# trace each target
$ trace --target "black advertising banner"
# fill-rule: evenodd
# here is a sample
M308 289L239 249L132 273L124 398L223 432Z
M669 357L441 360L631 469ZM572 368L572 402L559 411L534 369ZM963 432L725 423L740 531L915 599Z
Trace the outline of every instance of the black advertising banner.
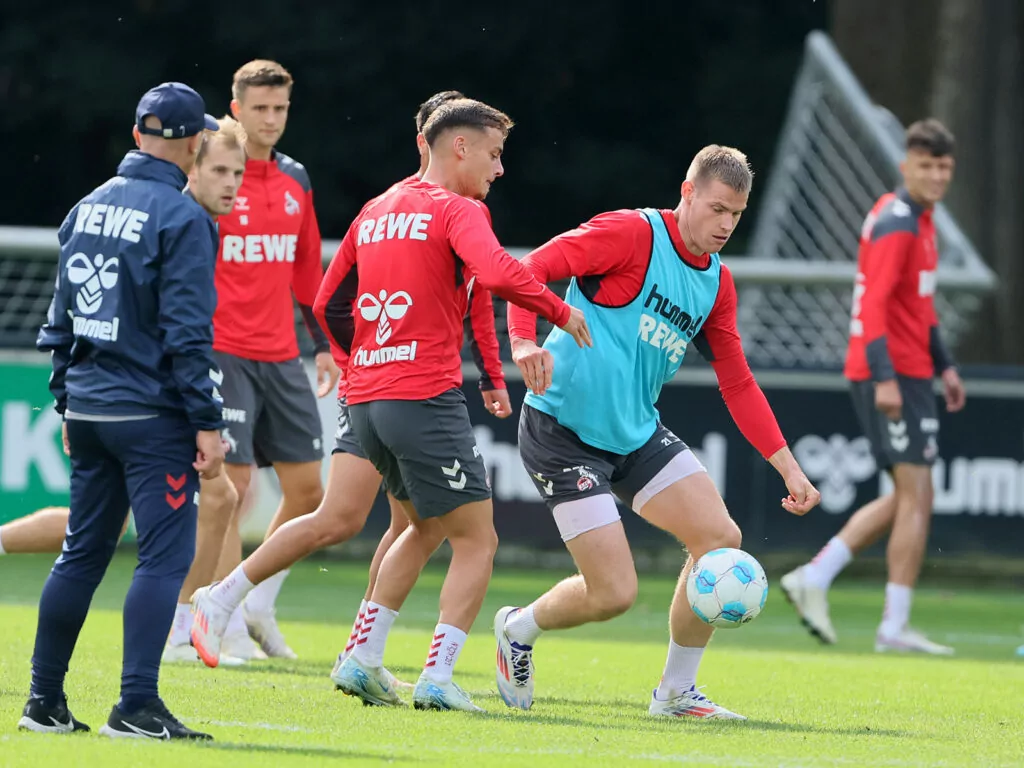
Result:
M751 551L813 551L822 545L859 506L887 490L887 478L879 478L866 440L860 434L845 382L835 374L761 374L757 375L794 453L822 494L822 505L801 519L788 514L778 505L786 490L776 472L752 449L733 424L709 372L696 369L664 388L659 406L663 422L696 451L719 488ZM930 551L958 555L983 551L1008 555L1020 554L1024 540L1024 382L968 380L968 405L961 414L946 414L940 403L940 457L933 471L936 493ZM486 413L475 380L467 379L465 389L479 449L486 461L494 495L496 525L502 543L543 549L563 548L553 521L521 463L515 441L518 417L525 391L520 381L508 382L516 414L501 421ZM622 516L631 540L639 546L671 546L668 538L622 506Z

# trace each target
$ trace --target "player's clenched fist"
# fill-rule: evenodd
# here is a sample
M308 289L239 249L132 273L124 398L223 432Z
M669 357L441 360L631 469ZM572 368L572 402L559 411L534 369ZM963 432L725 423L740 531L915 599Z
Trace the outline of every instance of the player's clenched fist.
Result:
M542 395L552 384L553 358L550 352L540 347L533 341L521 339L512 339L512 359L522 373L524 382L527 388L538 395Z
M790 493L789 497L782 499L782 507L791 513L802 517L820 502L821 497L819 492L801 471L793 473L785 478L787 489Z
M583 311L575 307L570 307L571 310L569 319L564 325L560 326L562 330L571 335L580 347L587 346L592 346L592 341Z

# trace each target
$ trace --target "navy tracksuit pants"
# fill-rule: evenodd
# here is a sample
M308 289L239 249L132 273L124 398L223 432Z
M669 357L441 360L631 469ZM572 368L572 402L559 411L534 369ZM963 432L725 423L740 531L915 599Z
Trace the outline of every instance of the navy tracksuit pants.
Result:
M42 592L32 667L31 693L51 704L63 694L63 681L95 590L112 559L129 506L133 511L138 535L138 564L123 607L123 662L120 706L127 715L158 695L158 674L162 652L172 621L179 592L194 557L199 479L192 465L196 455L195 431L183 416L164 415L137 421L66 421L71 455L70 514L64 549L53 567Z

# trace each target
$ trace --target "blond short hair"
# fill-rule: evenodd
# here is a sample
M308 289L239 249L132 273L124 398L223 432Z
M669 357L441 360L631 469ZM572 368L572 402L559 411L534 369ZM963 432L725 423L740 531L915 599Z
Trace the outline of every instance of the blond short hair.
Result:
M686 174L686 180L696 184L709 180L718 180L739 193L749 193L752 186L753 173L745 154L735 148L713 144L702 148L693 159Z
M246 154L245 149L247 136L241 124L230 116L226 115L217 121L218 131L206 131L204 138L196 158L196 165L200 165L204 159L209 147L213 143L219 143L229 149L239 149L245 158Z
M235 72L232 83L232 94L234 99L241 101L247 88L263 86L274 87L287 87L290 93L294 81L291 74L280 64L274 61L257 59L246 63Z

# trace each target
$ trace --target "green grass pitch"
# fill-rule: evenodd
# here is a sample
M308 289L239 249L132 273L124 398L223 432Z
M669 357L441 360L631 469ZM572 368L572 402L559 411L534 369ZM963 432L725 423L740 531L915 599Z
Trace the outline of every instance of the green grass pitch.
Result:
M750 626L717 634L702 666L699 682L710 697L751 718L746 722L656 721L645 714L650 694L660 675L667 643L666 610L674 582L664 577L642 576L638 605L615 621L542 637L537 648L537 698L531 712L510 711L500 702L494 683L491 617L501 604L524 604L564 574L497 570L486 603L459 663L456 678L488 712L482 716L369 708L334 691L328 676L335 655L345 640L365 582L362 565L314 560L294 569L279 599L279 618L299 661L263 661L238 670L169 665L162 670L161 693L172 711L189 725L211 732L217 741L207 745L112 742L94 733L60 737L18 733L15 726L27 694L38 597L52 557L4 557L0 559L0 766L144 766L148 768L240 765L274 767L368 764L544 767L682 764L692 766L1024 766L1024 661L1013 657L1024 622L1024 596L1018 593L920 590L915 601L914 624L958 648L953 659L876 655L871 650L882 599L882 585L841 587L833 592L834 619L841 636L837 648L823 649L801 629L774 580L764 613ZM134 561L128 553L118 555L98 593L72 663L66 689L75 715L98 730L117 697L121 651L121 605ZM434 623L442 569L427 572L400 616L388 644L386 662L397 675L413 681L419 673Z

